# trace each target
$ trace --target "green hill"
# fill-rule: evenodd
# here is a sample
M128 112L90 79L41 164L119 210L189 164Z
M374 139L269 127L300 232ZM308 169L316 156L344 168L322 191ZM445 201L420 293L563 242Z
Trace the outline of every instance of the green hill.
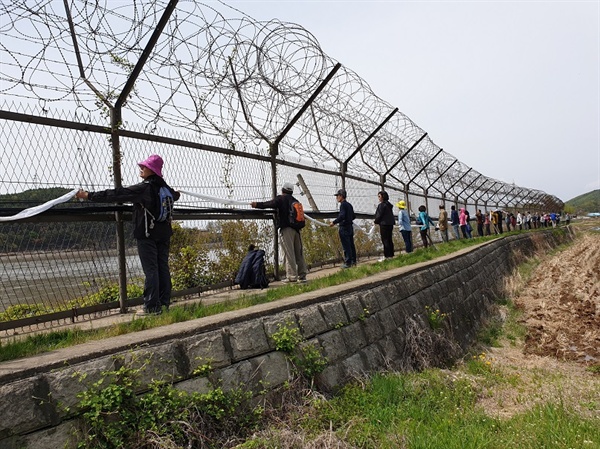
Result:
M585 214L593 212L600 212L600 189L581 195L576 197L564 203L571 208L574 213L581 214Z

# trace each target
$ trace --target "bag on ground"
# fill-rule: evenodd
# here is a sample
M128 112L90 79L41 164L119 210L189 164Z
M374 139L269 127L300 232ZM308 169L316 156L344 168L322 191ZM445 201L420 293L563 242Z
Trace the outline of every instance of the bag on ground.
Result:
M242 261L241 265L234 282L239 285L241 289L258 288L262 289L268 287L269 283L266 274L266 270L264 260L265 250L255 249L252 245L251 248Z

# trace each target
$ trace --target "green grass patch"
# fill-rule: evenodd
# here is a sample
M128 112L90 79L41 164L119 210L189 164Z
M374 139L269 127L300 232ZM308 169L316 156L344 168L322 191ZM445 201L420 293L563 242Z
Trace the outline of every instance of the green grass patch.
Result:
M376 375L368 381L346 386L339 395L328 401L320 400L297 422L299 427L295 431L315 436L332 429L339 438L356 447L368 449L390 449L394 448L425 449L441 448L448 449L502 449L516 447L527 449L552 448L572 448L597 447L600 442L600 419L584 419L559 403L546 404L504 420L487 416L476 402L481 390L470 376L448 375L439 369L416 374L394 374ZM479 375L481 369L487 370L485 361L474 360ZM466 365L466 373L471 373L475 367ZM496 382L503 382L501 376L497 376Z

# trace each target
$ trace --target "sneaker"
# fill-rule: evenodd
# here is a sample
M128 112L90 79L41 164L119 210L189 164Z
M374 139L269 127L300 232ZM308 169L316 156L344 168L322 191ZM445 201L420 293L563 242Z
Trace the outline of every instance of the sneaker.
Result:
M140 309L136 312L136 316L151 316L160 315L161 313L161 311L148 311L145 307L141 309Z
M300 278L299 278L297 282L300 283L307 283L308 281L306 277L302 277Z
M341 266L342 269L346 269L351 268L351 265L345 264L345 263L342 265Z
M387 259L383 257L381 258L380 259L379 257L378 262L383 262Z
M285 284L287 284L296 283L297 281L298 280L286 278L281 281Z

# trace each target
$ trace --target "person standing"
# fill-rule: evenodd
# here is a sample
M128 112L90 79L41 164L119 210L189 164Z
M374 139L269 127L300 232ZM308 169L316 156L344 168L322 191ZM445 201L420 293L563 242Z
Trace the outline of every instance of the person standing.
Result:
M454 233L457 240L460 239L459 229L460 227L459 215L457 211L456 212L456 208L453 204L453 206L451 206L451 213L450 218Z
M347 194L346 190L340 188L335 195L336 199L340 205L338 216L330 225L332 227L338 224L338 231L344 254L344 263L341 268L349 268L357 263L356 249L354 242L354 236L353 221L355 217L353 206L346 200Z
M469 226L469 216L465 208L461 208L460 210L459 219L460 228L464 238L466 239L471 238L471 234L468 228Z
M401 200L396 205L399 209L398 221L398 225L405 245L405 249L406 253L411 253L413 250L412 234L412 230L410 221L410 217L406 209L406 205L405 201Z
M374 223L379 225L380 229L380 233L384 251L384 259L390 259L394 257L393 228L395 220L393 212L393 206L389 201L389 197L388 193L384 191L379 191L378 196L379 203L376 210Z
M483 227L484 225L484 217L480 209L479 209L476 214L476 219L478 236L481 237L484 235Z
M264 202L250 202L252 208L264 209L271 208L275 209L277 214L277 228L279 231L280 239L285 258L286 270L286 276L283 280L284 283L306 282L307 268L303 253L302 240L300 230L295 229L291 226L290 219L291 206L293 202L297 201L293 196L294 185L289 182L285 182L282 187L281 194L276 196L274 199Z
M486 212L484 216L485 235L487 236L491 235L491 231L490 229L491 223L490 216L491 218L491 213L487 211Z
M444 204L439 204L439 210L438 227L440 231L443 242L448 242L449 238L448 231L448 215L446 210Z
M173 233L170 219L162 222L155 221L153 217L158 217L160 209L159 191L161 187L168 187L175 202L179 199L180 193L168 186L162 175L163 159L158 155L151 155L145 160L138 163L140 170L141 183L127 187L123 187L94 192L79 190L76 195L77 198L102 203L133 203L133 235L137 242L138 253L145 277L143 298L145 303L138 314L157 314L169 308L172 284L168 262L169 258L170 240Z
M434 225L434 223L431 219L427 213L426 208L423 204L418 208L419 212L419 218L422 224L420 230L420 235L423 242L423 245L426 249L429 245L429 238L430 240L429 232L430 224Z

